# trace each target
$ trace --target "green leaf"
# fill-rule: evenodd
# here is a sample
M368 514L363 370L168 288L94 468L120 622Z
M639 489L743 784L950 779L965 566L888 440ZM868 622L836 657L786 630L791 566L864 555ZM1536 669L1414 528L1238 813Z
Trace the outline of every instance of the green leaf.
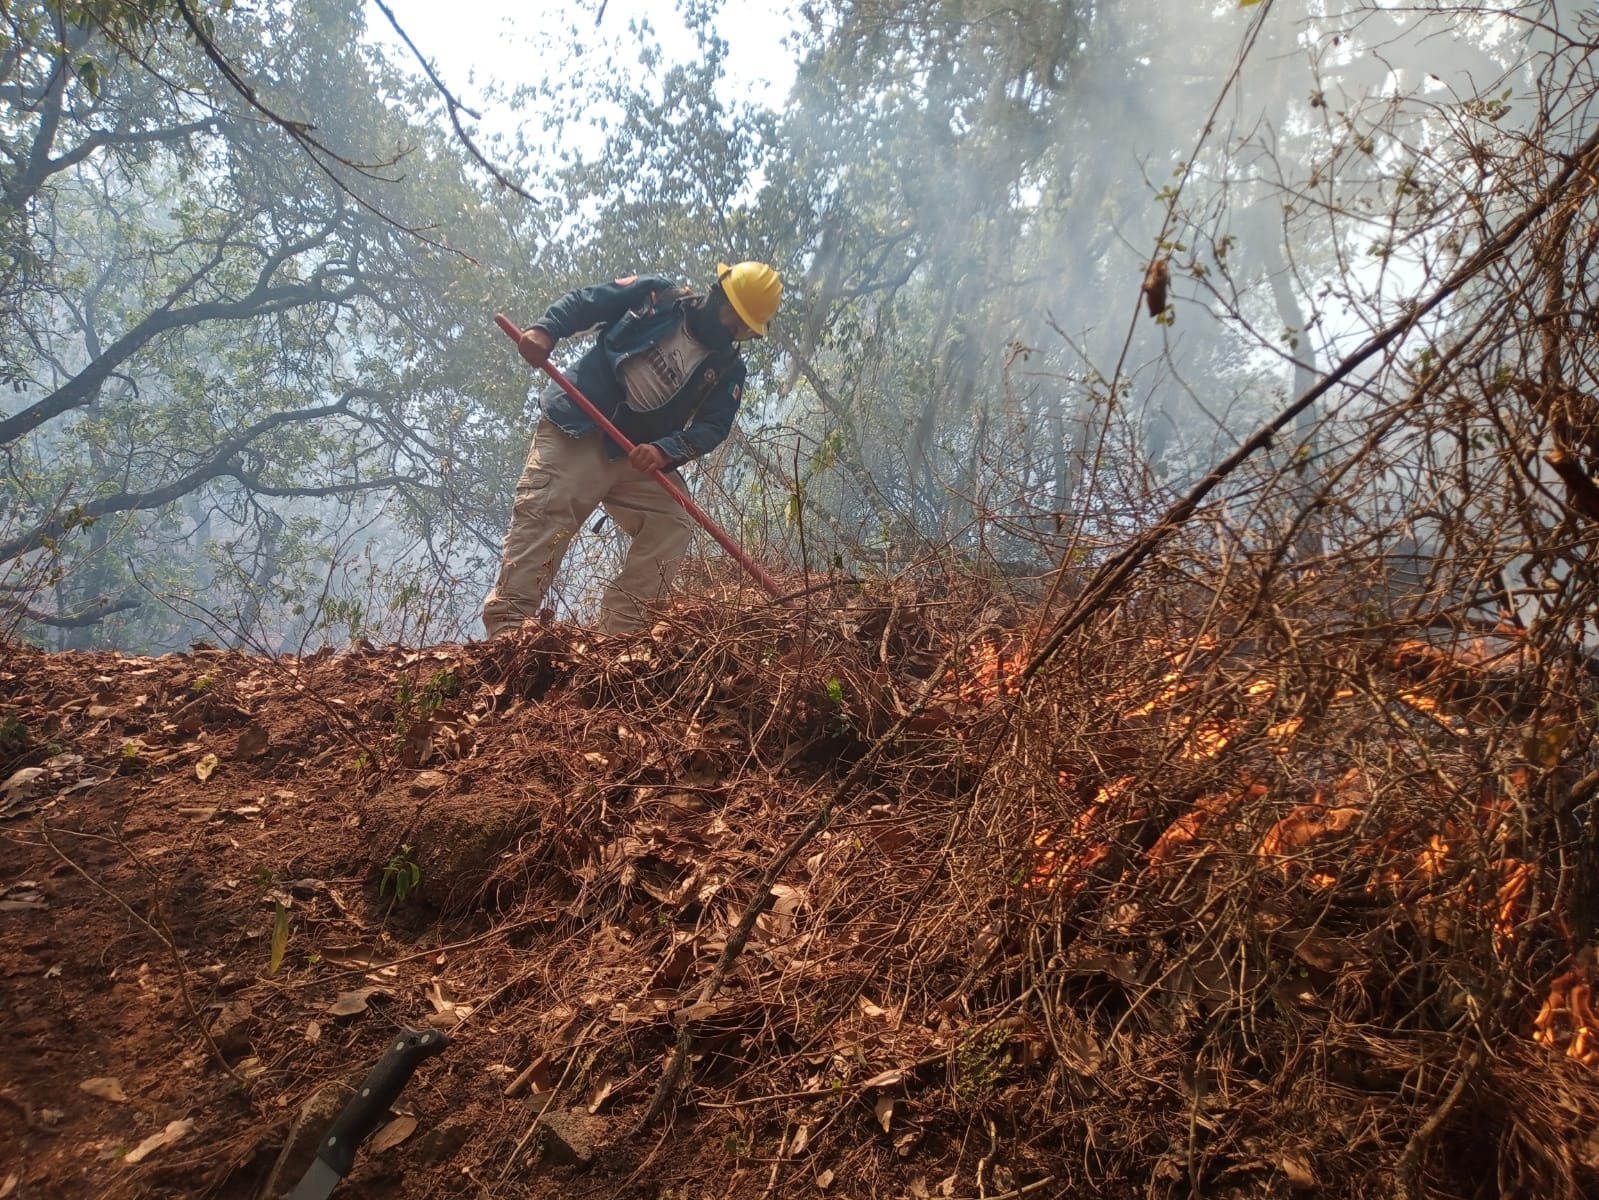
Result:
M85 56L76 63L76 71L78 76L91 95L98 96L100 91L101 81L99 65L95 59Z

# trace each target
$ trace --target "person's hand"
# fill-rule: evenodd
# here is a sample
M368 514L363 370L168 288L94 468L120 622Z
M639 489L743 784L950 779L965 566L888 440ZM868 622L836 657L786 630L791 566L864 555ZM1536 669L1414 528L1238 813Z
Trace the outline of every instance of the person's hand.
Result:
M548 332L539 327L530 327L523 331L518 341L518 349L523 358L533 367L540 368L546 364L554 347L554 340Z
M629 461L634 468L641 472L647 473L665 468L668 461L667 457L656 445L644 443L635 446L629 455Z

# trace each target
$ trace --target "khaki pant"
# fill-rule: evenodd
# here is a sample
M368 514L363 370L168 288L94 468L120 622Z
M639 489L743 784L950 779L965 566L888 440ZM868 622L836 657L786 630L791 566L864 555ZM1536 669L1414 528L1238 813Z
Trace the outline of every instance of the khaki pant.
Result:
M518 485L498 578L483 607L483 623L490 638L505 633L538 616L568 547L598 505L632 539L621 573L606 587L601 603L601 629L608 633L626 632L644 625L643 605L666 592L690 543L696 523L651 476L637 471L625 457L613 460L606 456L603 435L597 431L579 440L567 436L546 418L539 423ZM676 470L667 475L680 489L685 485Z

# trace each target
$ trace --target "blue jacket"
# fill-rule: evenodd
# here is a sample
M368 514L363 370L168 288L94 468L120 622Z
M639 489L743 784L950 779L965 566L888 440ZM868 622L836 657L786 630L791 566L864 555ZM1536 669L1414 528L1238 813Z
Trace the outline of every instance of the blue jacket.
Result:
M710 452L728 436L741 402L747 369L736 346L712 350L691 378L667 404L643 414L626 406L619 367L629 358L649 348L686 323L688 308L698 300L690 290L662 276L628 276L609 283L574 290L553 303L535 324L557 341L596 328L599 335L568 373L572 382L635 443L654 443L674 466ZM556 390L543 399L544 414L565 433L577 439L595 430L596 422L562 391ZM607 437L607 450L612 458L621 457L622 450Z

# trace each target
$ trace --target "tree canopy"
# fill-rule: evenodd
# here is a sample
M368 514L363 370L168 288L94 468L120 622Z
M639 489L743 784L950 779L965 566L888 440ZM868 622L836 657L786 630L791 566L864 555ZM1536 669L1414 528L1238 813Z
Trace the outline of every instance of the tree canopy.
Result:
M759 348L740 436L698 471L705 501L773 563L869 569L953 560L1009 573L1101 561L1364 343L1446 288L1448 294L1345 384L1301 405L1210 501L1237 532L1292 527L1284 555L1301 560L1366 540L1424 542L1440 534L1420 488L1396 485L1441 446L1413 364L1449 360L1494 292L1481 262L1461 281L1451 273L1537 196L1540 174L1572 152L1591 96L1577 34L1533 4L1501 12L1437 2L1407 13L1355 2L1306 15L1272 2L1184 14L1038 0L997 11L962 0L841 0L794 9L794 85L780 109L739 89L720 4L684 3L677 14L698 48L681 62L664 55L650 25L596 31L587 12L536 29L529 48L564 67L492 93L499 111L536 114L537 127L483 133L430 68L379 51L356 0L304 0L257 10L172 3L40 3L11 10L0 64L16 118L5 126L2 371L14 398L0 412L6 504L0 547L12 619L68 643L164 644L222 628L242 644L291 646L395 619L445 636L471 630L533 414L528 378L495 341L488 315L504 307L528 320L565 288L632 270L668 271L698 283L721 258L766 257L790 280L782 318ZM1499 467L1550 438L1548 404L1535 404ZM1544 328L1507 377L1537 379L1557 352ZM1496 467L1467 490L1516 486ZM1359 440L1376 419L1391 436L1378 447ZM1337 516L1327 489L1364 499Z
M6 128L7 301L13 313L0 352L16 401L0 419L7 518L0 545L18 611L90 637L192 637L197 619L250 638L300 636L340 540L385 541L376 563L392 568L409 537L432 544L446 584L489 545L498 485L482 477L482 429L499 403L521 419L522 382L476 341L518 219L481 184L455 147L423 119L432 90L364 43L364 4L308 1L282 14L219 10L214 38L239 86L230 85L164 5L110 22L96 5L64 12L88 23L13 22L7 80L21 118ZM447 554L437 528L447 520L464 523Z

